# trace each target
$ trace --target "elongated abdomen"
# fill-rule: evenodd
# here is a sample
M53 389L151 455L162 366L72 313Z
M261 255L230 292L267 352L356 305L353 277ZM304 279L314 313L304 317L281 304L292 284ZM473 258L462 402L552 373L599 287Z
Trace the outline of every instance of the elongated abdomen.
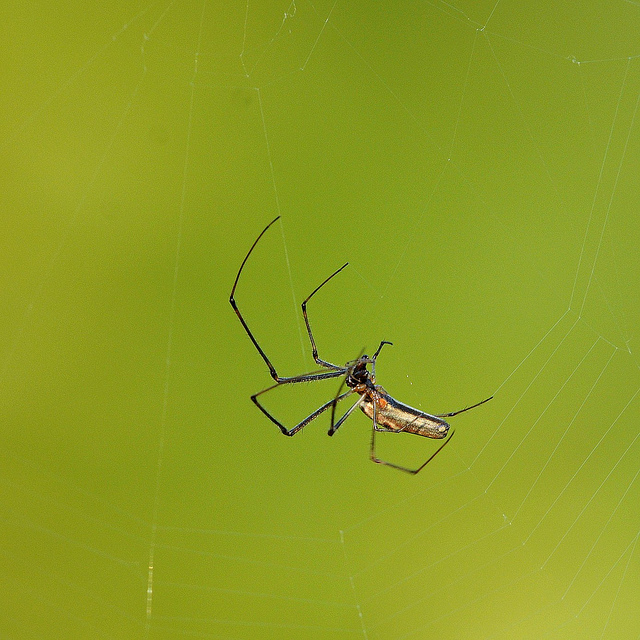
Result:
M376 411L376 422L379 427L395 432L406 432L436 439L446 438L450 425L443 419L423 412L399 402L392 397L380 386L375 386L378 393L378 405ZM373 401L367 397L360 405L361 410L371 419L373 419Z

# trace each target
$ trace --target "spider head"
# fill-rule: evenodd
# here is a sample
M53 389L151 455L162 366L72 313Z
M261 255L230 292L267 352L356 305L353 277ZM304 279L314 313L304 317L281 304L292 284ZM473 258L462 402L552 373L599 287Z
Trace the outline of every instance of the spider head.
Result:
M360 385L366 385L369 383L373 383L372 373L367 369L367 365L371 363L371 359L366 355L362 355L357 359L348 372L345 382L348 387L353 388Z

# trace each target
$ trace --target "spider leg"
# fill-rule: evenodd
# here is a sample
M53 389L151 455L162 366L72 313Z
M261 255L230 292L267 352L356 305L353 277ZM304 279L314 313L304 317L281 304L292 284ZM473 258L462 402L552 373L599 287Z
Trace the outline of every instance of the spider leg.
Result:
M229 301L233 309L247 334L268 368L271 376L275 382L279 383L294 382L298 376L288 377L283 377L279 376L275 368L255 338L240 311L235 300L235 292L242 272L247 261L257 244L265 233L280 217L279 215L266 226L253 243L241 264L235 279L230 296ZM344 368L320 359L317 354L317 350L306 311L306 304L311 297L325 284L346 266L345 264L328 278L308 296L302 304L303 313L312 348L314 359L316 363L326 368L336 371L342 371Z
M270 361L256 340L244 319L235 301L235 292L240 276L247 261L252 252L259 241L265 233L281 216L278 216L266 226L254 242L242 262L235 279L229 299L231 305L247 334L268 367L272 378L277 382L280 380L275 368Z
M282 384L304 382L335 377L343 375L344 371L329 371L316 374L305 374L292 379L281 380L277 383L251 396L251 399L265 416L278 426L283 434L289 436L293 436L330 407L345 398L353 392L351 389L325 403L296 425L290 429L285 426L269 413L265 407L258 400L259 396L278 387Z
M381 342L378 348L370 360L371 361L372 369L372 376L375 380L375 374L376 360L384 345L389 344L387 345L391 345L394 344L388 341L381 341Z
M334 423L335 413L335 406L337 402L342 396L338 396L334 401L334 410L332 411L332 415L331 426L328 432L328 436L333 436L337 429L342 425L355 409L361 405L364 400L363 397L359 398L344 414L338 421L337 423ZM353 394L353 389L349 391Z
M331 436L335 430L334 427L335 421L335 417L337 402L334 402L331 413L331 426L328 433ZM342 389L346 382L346 376L341 382L336 393L334 400L340 395Z
M472 409L477 407L487 402L493 398L492 396L480 402L470 406L458 411L442 414L435 414L435 417L443 418L450 417L454 416Z
M345 262L345 264L328 277L303 301L301 307L312 349L312 354L315 362L322 366L333 369L341 369L343 368L319 358L316 344L313 335L307 312L307 304L312 297L326 284L335 276L345 268L349 264Z
M443 443L421 466L415 469L410 469L406 467L380 459L375 456L375 430L372 430L371 447L371 460L376 463L385 465L412 475L419 473L428 463L432 461L435 457L450 441L456 431L452 429L449 436ZM393 432L397 434L401 432Z

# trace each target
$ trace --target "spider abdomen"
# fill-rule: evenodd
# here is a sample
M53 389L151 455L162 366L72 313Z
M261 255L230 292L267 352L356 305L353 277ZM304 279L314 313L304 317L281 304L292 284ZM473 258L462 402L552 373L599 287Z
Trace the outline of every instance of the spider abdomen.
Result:
M376 406L375 415L376 424L382 429L392 432L405 432L436 439L442 439L446 437L450 426L446 421L441 418L423 412L397 401L380 386L376 385L376 395L375 402ZM374 399L369 395L360 404L361 409L371 420L374 416Z

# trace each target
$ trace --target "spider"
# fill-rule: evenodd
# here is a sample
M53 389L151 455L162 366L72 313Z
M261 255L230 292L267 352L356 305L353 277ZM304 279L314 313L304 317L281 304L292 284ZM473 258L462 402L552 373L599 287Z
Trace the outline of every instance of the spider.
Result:
M264 234L280 217L279 215L264 228L252 245L241 264L235 279L229 299L231 305L248 336L266 364L275 383L253 395L251 399L265 416L280 428L284 435L293 436L327 410L331 408L331 424L327 435L332 436L354 411L358 407L372 422L372 434L370 444L370 458L373 462L391 467L410 474L417 474L432 460L453 437L454 429L448 439L418 468L412 469L377 458L375 450L375 432L398 433L406 432L434 439L445 439L451 426L444 420L479 406L489 401L493 396L461 410L439 415L431 415L397 401L381 386L375 383L376 361L383 347L392 342L382 341L372 357L364 354L342 366L320 359L307 312L307 304L315 294L348 265L344 264L321 283L302 303L302 312L311 346L313 359L323 370L287 377L280 376L250 330L235 301L235 293L243 269L252 252ZM344 378L335 397L322 405L296 425L289 429L267 411L257 398L281 385L316 381L340 377ZM337 403L354 394L360 397L336 422L335 417ZM346 384L347 390L341 391Z

